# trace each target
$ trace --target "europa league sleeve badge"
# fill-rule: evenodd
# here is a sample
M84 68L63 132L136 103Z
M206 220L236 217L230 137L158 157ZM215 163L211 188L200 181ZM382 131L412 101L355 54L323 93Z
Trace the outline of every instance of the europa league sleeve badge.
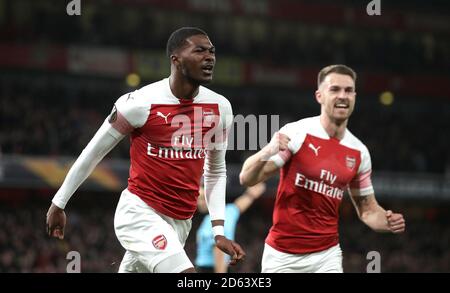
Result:
M109 123L114 123L117 119L117 109L115 105L114 105L112 109L110 116L109 114L109 120L108 118Z

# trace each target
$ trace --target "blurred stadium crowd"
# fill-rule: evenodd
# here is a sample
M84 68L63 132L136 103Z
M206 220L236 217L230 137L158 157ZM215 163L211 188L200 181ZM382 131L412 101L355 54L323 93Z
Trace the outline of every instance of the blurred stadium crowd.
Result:
M48 78L23 79L17 78L13 80L5 78L1 84L0 95L0 140L3 153L45 155L66 155L73 156L79 154L109 113L115 100L126 91L96 88L92 89L83 87L77 83L63 85ZM450 101L424 97L399 99L390 108L379 104L376 97L364 97L358 98L355 112L350 121L350 128L353 133L362 139L371 151L373 165L376 170L424 172L446 174L450 173L450 157L448 153L448 137L444 135L450 127ZM314 100L313 92L292 92L288 90L246 89L221 89L234 105L234 115L280 115L280 127L288 122L319 114L320 107ZM126 140L109 155L118 158L128 158L128 142ZM230 151L227 158L230 163L241 163L250 152ZM277 96L283 95L282 102Z
M78 155L109 113L116 98L137 86L124 83L125 76L98 76L94 73L79 74L39 64L40 54L46 55L48 46L70 47L75 46L114 48L125 51L155 50L163 54L168 36L176 28L187 25L201 27L207 31L217 49L218 60L225 56L241 63L247 77L250 64L263 64L269 68L284 68L279 71L280 84L258 84L214 82L210 87L230 99L235 115L280 115L280 125L319 113L319 106L314 99L314 79L305 87L294 83L286 85L282 78L292 68L304 69L314 73L307 78L313 78L320 68L329 64L344 63L354 68L360 75L356 108L349 125L350 130L365 143L371 152L374 173L381 171L450 177L449 137L450 118L450 6L444 1L399 1L397 5L383 2L383 16L377 19L364 16L366 2L347 0L338 5L333 1L254 0L250 1L149 1L120 0L82 1L82 16L69 17L65 12L66 1L26 0L0 0L0 155L27 155L53 157ZM83 272L116 272L124 251L114 236L113 223L114 210L119 194L93 193L80 192L68 207L69 224L64 242L47 238L44 227L46 211L54 190L2 186L0 181L0 267L0 272L64 272L67 264L66 253L72 249L81 252ZM376 234L359 222L347 198L342 207L341 243L344 254L344 270L348 272L365 272L366 253L374 249L382 254L382 272L450 272L450 254L447 247L450 242L450 193L445 201L430 201L425 198L410 200L394 194L382 204L403 212L407 220L407 233L400 236ZM236 239L247 249L247 261L232 271L237 272L259 272L264 239L270 226L273 189L239 220ZM12 47L27 50L32 46L39 48L33 51L35 59L12 60L8 54ZM253 151L228 151L226 163L239 165ZM194 218L194 224L186 248L192 260L195 255L195 230L201 219L199 215ZM128 158L128 141L125 140L109 154L109 158ZM141 86L156 79L142 77ZM230 2L239 3L238 9ZM14 56L25 56L16 51Z
M36 192L30 192L23 201L12 204L2 202L0 210L0 221L4 227L0 230L0 272L66 272L67 261L66 256L69 251L78 251L81 256L81 272L117 272L124 252L115 236L113 226L114 204L119 195L105 194L93 200L93 194L78 194L77 202L67 209L68 221L65 240L50 239L46 236L44 227L47 202ZM358 220L350 202L347 200L343 203L340 230L341 246L343 250L344 272L364 273L369 262L366 258L369 251L378 251L381 256L381 272L449 272L450 252L447 247L450 242L449 218L450 206L437 208L423 203L397 204L389 204L391 208L401 209L408 216L408 232L402 235L379 234L371 231ZM236 267L231 267L230 272L244 273L259 272L264 240L270 227L271 208L273 199L263 198L239 220L236 237L247 252L246 261ZM193 228L185 246L191 260L195 259L195 231L200 224L203 215L197 214L193 219ZM99 205L99 199L108 203Z
M421 19L420 13L430 8L433 3L427 4L420 1L406 1L394 3L383 3L389 17L394 18L380 21L380 26L358 25L358 13L365 13L365 4L357 1L340 1L341 5L328 2L311 5L312 1L280 1L258 0L242 1L242 11L235 11L231 8L220 8L220 1L184 1L190 10L180 9L179 5L154 1L87 1L83 4L82 17L67 17L61 8L65 8L64 2L59 5L52 1L3 0L5 11L11 12L4 21L7 25L0 32L3 40L24 43L36 42L43 43L77 44L160 50L166 42L171 32L182 24L206 28L217 48L219 59L222 54L233 55L252 60L299 66L333 63L343 63L354 64L355 69L368 68L373 71L420 72L447 72L450 65L450 42L444 31L427 31L427 19ZM446 6L441 12L436 7L428 17L438 24L445 21ZM246 17L245 12L251 12L253 17ZM401 13L410 10L406 17Z

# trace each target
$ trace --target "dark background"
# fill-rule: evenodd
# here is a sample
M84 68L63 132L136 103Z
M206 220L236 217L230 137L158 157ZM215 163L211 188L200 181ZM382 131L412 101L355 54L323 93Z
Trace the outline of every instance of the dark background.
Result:
M366 11L367 1L313 1L263 0L193 1L123 0L81 1L81 16L67 16L66 5L71 1L19 0L0 0L0 227L0 272L65 272L67 251L80 251L83 272L116 272L124 252L114 235L113 216L120 192L89 188L76 193L67 208L68 222L65 241L50 239L45 236L45 213L58 186L18 181L13 184L2 182L3 162L25 158L76 158L110 111L115 100L126 92L168 76L169 66L163 51L170 33L181 26L198 26L206 31L217 50L217 64L214 82L208 87L226 96L231 102L235 115L280 115L280 125L320 113L320 108L314 98L317 72L326 65L344 63L358 72L356 109L349 122L349 129L366 144L371 153L374 177L400 178L418 188L402 193L394 186L374 185L381 206L403 213L407 221L407 231L402 235L378 234L369 230L357 217L347 196L342 204L340 232L345 272L366 272L368 251L380 251L382 272L449 272L450 214L450 158L448 154L450 122L450 4L446 1L381 1L381 16L367 16ZM269 229L276 185L276 180L269 184L269 189L239 221L236 238L248 252L247 261L232 271L237 272L258 272L265 238ZM227 156L229 171L228 202L244 190L236 184L237 172L245 159L255 151L229 150ZM124 140L106 158L128 160L128 140ZM186 248L192 260L195 256L195 232L202 216L197 214ZM131 72L140 77L138 85L126 81ZM431 191L421 189L421 180L430 180Z

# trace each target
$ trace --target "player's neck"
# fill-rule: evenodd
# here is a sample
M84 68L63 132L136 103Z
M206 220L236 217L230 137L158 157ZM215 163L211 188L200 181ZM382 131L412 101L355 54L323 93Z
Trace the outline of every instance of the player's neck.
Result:
M192 99L198 94L199 90L199 85L196 85L182 77L176 74L171 74L169 78L169 83L172 94L176 97L180 99Z
M322 114L320 117L320 122L322 126L329 136L329 137L334 138L341 140L344 136L347 125L348 120L346 120L342 122L334 121L331 119L326 115Z

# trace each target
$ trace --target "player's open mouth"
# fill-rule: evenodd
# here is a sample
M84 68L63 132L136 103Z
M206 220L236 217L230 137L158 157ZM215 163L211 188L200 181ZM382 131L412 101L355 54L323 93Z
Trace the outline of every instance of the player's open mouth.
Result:
M335 108L344 109L350 108L349 107L349 105L345 103L337 103L339 104L335 104Z
M214 65L206 65L201 67L203 72L204 72L204 73L209 75L213 73L213 71Z

